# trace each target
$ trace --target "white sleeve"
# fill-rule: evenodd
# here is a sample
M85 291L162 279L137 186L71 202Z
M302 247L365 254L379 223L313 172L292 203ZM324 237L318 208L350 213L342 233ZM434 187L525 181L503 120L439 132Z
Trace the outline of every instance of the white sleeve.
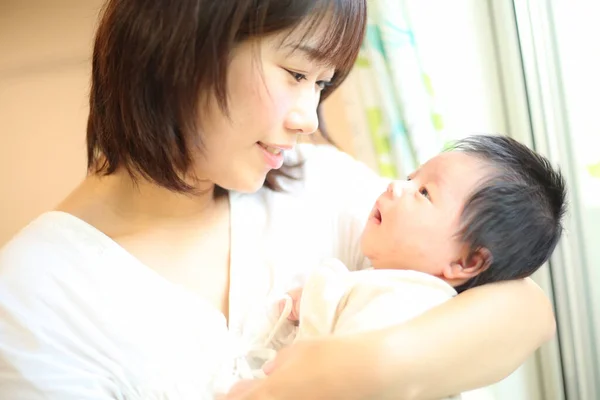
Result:
M85 346L71 334L76 327L69 326L71 314L69 308L64 306L70 300L68 291L57 290L62 283L55 280L46 272L52 262L51 258L44 262L44 251L39 247L27 254L16 257L0 250L0 399L47 400L92 400L125 399L126 395L120 391L116 380L104 369L97 364L92 354L84 350ZM33 269L31 263L37 263L37 267Z
M318 145L304 148L305 160L304 177L308 195L315 200L312 207L319 207L321 212L327 213L328 217L333 221L332 235L334 236L333 243L332 256L339 259L351 270L365 268L366 261L360 249L360 238L366 222L374 204L378 196L385 191L390 179L381 177L365 164L356 160L349 155L329 145Z

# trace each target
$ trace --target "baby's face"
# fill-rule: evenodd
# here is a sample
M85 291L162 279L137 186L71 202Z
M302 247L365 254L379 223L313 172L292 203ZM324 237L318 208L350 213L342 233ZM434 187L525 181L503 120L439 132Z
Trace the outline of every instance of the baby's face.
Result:
M407 181L394 181L378 199L369 218L362 237L362 249L375 268L388 269L406 269L415 270L442 277L444 268L464 255L466 248L459 240L460 218L465 202L480 180L486 176L486 165L473 156L460 152L447 152L434 157L411 175Z

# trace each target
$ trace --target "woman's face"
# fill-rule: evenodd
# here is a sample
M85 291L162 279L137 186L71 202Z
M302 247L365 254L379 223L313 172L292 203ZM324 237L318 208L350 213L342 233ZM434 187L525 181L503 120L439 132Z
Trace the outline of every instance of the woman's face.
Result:
M313 60L309 57L311 40L303 40L301 48L293 48L301 39L285 33L242 43L231 54L227 79L229 115L225 115L214 100L200 110L200 126L202 138L202 148L195 164L197 176L226 189L243 192L254 192L262 186L269 170L281 168L283 160L283 152L291 150L295 145L299 135L313 134L319 126L316 111L322 89L332 78L335 70L331 67Z

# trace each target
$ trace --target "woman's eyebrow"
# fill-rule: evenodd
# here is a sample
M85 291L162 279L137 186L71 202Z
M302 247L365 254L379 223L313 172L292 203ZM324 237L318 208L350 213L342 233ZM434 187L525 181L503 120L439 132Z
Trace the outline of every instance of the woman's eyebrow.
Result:
M324 65L322 66L333 67L328 61L330 58L330 56L322 51L317 47L305 44L296 44L290 43L285 46L285 48L290 50L290 54L299 51L305 57L309 60Z

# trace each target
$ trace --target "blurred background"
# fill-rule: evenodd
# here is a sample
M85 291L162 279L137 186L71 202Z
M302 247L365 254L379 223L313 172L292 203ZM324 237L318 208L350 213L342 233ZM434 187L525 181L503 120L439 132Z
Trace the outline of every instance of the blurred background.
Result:
M501 133L513 136L559 164L568 178L570 210L566 235L551 262L536 274L535 279L553 300L558 321L558 335L512 375L492 388L494 400L600 399L600 125L598 115L600 88L600 0L369 0L369 31L351 78L323 104L327 130L340 147L384 175L402 177L450 141L472 133ZM92 38L102 0L0 0L0 246L33 218L57 204L85 176L85 133Z

